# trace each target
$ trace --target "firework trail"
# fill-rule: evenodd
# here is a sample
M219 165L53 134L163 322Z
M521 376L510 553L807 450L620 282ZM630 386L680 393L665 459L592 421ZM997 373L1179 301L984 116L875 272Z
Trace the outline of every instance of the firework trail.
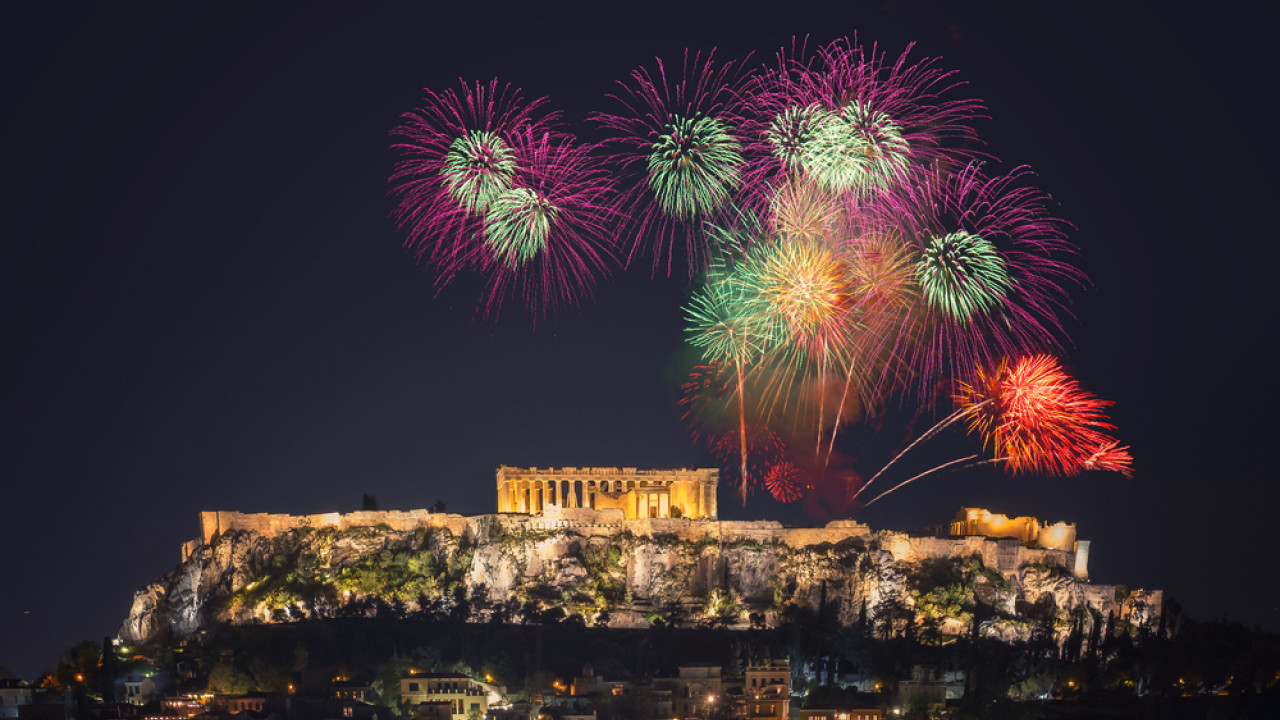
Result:
M741 467L740 475L742 501L746 503L749 479L745 400L745 384L744 365L760 352L759 337L756 332L754 317L743 308L743 288L730 273L719 272L713 275L686 307L687 334L690 345L702 348L704 360L732 363L736 373Z
M970 464L979 455L973 455L936 466L895 485L869 501L867 505L916 480L963 463L965 468L1000 462L1011 474L1028 473L1071 476L1090 470L1117 472L1132 477L1132 455L1105 431L1116 429L1102 412L1111 404L1082 389L1061 367L1056 359L1048 355L1031 355L1012 362L1003 359L992 372L978 367L971 383L961 383L955 399L958 408L902 451L856 493L854 498L911 449L959 421L968 419L969 431L982 437L984 451L989 445L997 458Z
M713 256L703 222L731 216L733 198L742 187L745 164L739 87L743 80L739 64L716 62L712 53L690 57L686 51L680 70L672 73L660 58L652 72L644 67L633 70L629 82L620 82L620 92L609 96L624 106L620 114L594 113L589 117L612 136L605 146L612 149L612 157L629 182L617 203L623 214L630 218L628 263L641 253L651 253L655 272L663 265L668 275L678 254L677 241L684 242L683 260L691 274L707 266Z

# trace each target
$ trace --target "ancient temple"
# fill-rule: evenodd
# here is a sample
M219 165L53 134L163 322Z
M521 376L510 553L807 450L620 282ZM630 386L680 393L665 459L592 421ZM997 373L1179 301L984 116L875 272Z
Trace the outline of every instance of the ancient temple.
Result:
M564 508L621 509L627 518L715 518L718 469L691 469L639 470L635 468L521 468L502 466L497 471L498 512L541 514L549 504Z

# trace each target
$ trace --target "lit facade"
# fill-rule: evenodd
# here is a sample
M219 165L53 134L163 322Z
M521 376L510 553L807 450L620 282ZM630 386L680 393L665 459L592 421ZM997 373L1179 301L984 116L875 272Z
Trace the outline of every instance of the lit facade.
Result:
M521 468L502 466L497 472L498 513L542 514L550 505L568 509L582 508L622 510L626 519L659 518L717 518L716 496L719 470L706 468L694 469L641 470L634 468Z
M747 720L786 720L790 715L790 666L788 660L774 660L747 667L744 673L744 697Z
M488 711L488 694L482 684L463 674L457 673L432 673L428 674L418 674L401 678L401 701L414 707L422 703L434 704L448 701L453 720L465 720L470 713L477 712L482 718Z

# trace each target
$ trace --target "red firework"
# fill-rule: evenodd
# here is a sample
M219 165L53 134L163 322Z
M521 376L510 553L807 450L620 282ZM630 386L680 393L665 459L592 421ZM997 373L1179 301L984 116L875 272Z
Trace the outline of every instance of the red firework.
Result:
M764 483L776 501L787 503L792 503L802 498L806 489L803 473L795 464L788 460L783 460L772 467L765 476Z
M751 494L759 487L766 477L768 469L785 454L786 446L781 436L765 425L748 425L746 431L747 455L749 459L747 481L742 483L739 457L741 446L741 437L737 429L707 436L707 443L721 470L722 481L728 486L746 487L747 494Z
M990 375L979 369L973 384L961 383L957 402L970 419L970 432L978 432L1011 473L1039 473L1051 475L1075 475L1087 470L1110 470L1130 475L1132 458L1107 432L1115 429L1103 411L1113 403L1101 399L1086 391L1063 370L1056 359L1047 355L1032 355L1011 364L1005 359Z

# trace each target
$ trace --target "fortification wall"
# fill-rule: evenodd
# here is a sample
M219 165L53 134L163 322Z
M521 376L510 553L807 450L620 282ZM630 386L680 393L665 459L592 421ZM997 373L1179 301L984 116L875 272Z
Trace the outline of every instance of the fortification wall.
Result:
M949 525L949 534L955 536L975 535L996 538L1014 538L1025 544L1036 547L1074 552L1076 540L1076 526L1072 523L1062 522L1043 524L1036 518L1027 516L1009 517L1003 514L993 513L983 508L963 508Z
M446 528L459 535L464 534L468 526L468 517L459 514L445 513L432 513L424 509L405 511L363 511L347 513L327 513L307 515L298 515L263 513L243 513L231 511L207 511L201 513L201 541L208 546L219 535L232 531L246 531L272 537L304 527L329 527L342 530L358 527L372 527L383 525L397 531L411 531L421 528Z
M523 529L534 531L562 530L585 536L612 536L627 532L639 537L674 536L682 541L698 541L709 538L722 542L782 543L794 548L827 543L835 544L853 537L869 538L873 533L867 525L849 520L834 521L821 528L786 528L776 521L724 521L684 518L650 518L628 519L620 509L563 508L551 505L540 515L506 513L470 516L421 510L399 511L369 511L304 515L211 511L201 512L201 539L183 544L182 553L184 560L202 543L208 545L221 534L233 531L244 531L272 537L306 527L331 527L339 530L383 525L401 533L427 527L443 527L460 536L473 537L487 531L489 523L495 522L512 531Z

